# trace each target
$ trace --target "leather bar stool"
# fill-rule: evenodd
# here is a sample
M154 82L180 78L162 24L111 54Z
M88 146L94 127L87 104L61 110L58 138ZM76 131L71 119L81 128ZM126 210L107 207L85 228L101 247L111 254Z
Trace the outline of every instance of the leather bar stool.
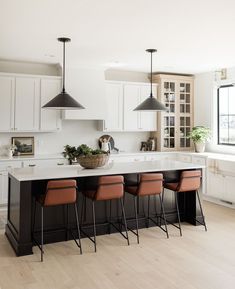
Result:
M201 171L199 170L196 170L192 171L183 171L181 174L179 182L175 182L165 183L163 187L173 191L174 191L177 214L178 221L179 227L174 224L168 221L170 223L176 227L180 230L180 234L182 237L182 233L180 215L178 201L178 194L184 192L184 193L192 191L196 191L196 195L198 200L199 205L203 222L198 221L200 220L195 219L195 221L199 223L205 227L205 231L207 231L207 228L204 215L203 212L201 202L198 191L201 185Z
M124 235L122 231L123 222L120 230L111 220L111 208L110 211L109 222L109 226L112 225L127 241L128 246L129 244L129 239L127 230L127 226L125 212L123 203L124 187L124 180L123 176L115 175L113 176L102 176L98 178L98 183L95 189L84 189L83 193L84 197L90 199L92 202L92 208L93 230L93 239L89 236L82 229L82 231L94 244L95 253L97 251L96 240L96 228L95 205L96 201L110 201L110 209L112 200L119 200L120 202L122 213L122 217L124 224L126 234ZM83 201L83 205L84 205L85 198ZM83 217L83 212L82 214L82 219ZM83 211L83 207L82 208L82 213Z
M44 234L44 217L43 213L45 207L49 207L63 205L67 205L67 214L69 213L68 208L71 203L74 207L74 209L76 220L76 226L78 237L78 243L73 233L72 229L69 230L75 242L80 249L80 254L82 254L82 249L81 245L80 232L78 216L77 205L77 187L76 180L51 180L53 181L48 181L46 190L45 194L37 196L35 201L34 218L32 231L34 235L35 220L36 212L36 203L40 204L41 210L41 245L35 240L36 243L41 251L41 261L43 261L43 257L44 251L43 252ZM66 230L68 234L68 222ZM67 217L67 223L68 221L68 215Z
M139 218L137 208L137 198L142 197L148 197L148 212L147 219L148 223L147 228L149 225L149 221L151 221L156 225L160 227L166 234L168 239L168 236L169 238L165 214L164 205L162 199L161 194L163 191L163 175L160 173L143 173L145 174L140 174L139 179L140 177L139 183L136 185L129 185L125 186L125 192L127 192L134 196L134 207L136 223L136 232L128 227L129 230L137 236L137 241L139 244L139 236L138 227ZM161 207L161 213L160 218L164 219L165 225L165 229L151 217L150 216L150 197L153 196L157 196L158 194L159 198L159 199Z

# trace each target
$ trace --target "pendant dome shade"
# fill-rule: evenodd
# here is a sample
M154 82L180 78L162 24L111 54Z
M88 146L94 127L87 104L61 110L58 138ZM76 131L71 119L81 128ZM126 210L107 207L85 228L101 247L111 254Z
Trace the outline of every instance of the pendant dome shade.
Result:
M43 108L54 109L62 110L65 109L71 110L84 109L84 107L80 104L73 98L67 93L62 91L62 92L55 97L51 100L45 105L44 104Z
M150 79L151 87L150 96L146 99L139 105L133 110L136 111L167 111L168 109L160 102L154 97L153 98L152 87L152 54L158 51L155 49L147 49L146 52L151 53L151 70Z
M56 96L42 107L43 108L51 109L56 110L73 110L84 109L84 107L68 94L65 90L65 44L66 42L70 42L71 40L70 38L60 37L62 38L58 38L58 41L63 43L63 84L61 93Z
M154 97L148 97L148 98L144 100L141 104L137 106L134 110L135 111L167 111L167 108L160 102Z

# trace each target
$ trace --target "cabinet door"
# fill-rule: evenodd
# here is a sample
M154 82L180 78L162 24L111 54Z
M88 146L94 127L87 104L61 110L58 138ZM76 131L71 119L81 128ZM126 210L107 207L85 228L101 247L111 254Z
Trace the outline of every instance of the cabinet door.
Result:
M157 127L156 112L140 112L139 129L145 131L156 131ZM142 103L145 99L149 97L150 93L150 85L141 85L140 88L140 103ZM156 88L154 85L153 90L153 94L155 98L156 96Z
M59 79L41 79L41 102L40 107L41 105L40 112L40 130L47 131L55 131L60 129L61 128L61 124L60 111L47 109L43 109L42 106L44 105L52 99L60 92L61 86L61 80Z
M0 204L3 205L7 204L8 200L8 173L3 171L4 172L0 172Z
M107 107L107 112L106 117L104 123L104 130L107 131L121 131L123 128L123 85L118 83L106 83L105 87L105 91Z
M30 131L39 129L39 93L40 89L39 84L40 80L36 78L26 77L16 77L15 104L15 130L22 131Z
M139 104L140 96L140 90L139 85L131 84L128 84L124 85L124 130L127 131L135 131L139 130L139 123L140 113L135 111L133 111L137 106Z
M15 82L13 77L10 77L0 76L0 131L9 131L13 129L14 127L14 88Z

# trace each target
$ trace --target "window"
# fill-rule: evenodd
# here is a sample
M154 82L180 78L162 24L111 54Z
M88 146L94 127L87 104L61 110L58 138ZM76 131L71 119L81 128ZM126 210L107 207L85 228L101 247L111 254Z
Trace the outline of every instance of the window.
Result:
M235 145L235 87L232 85L228 85L224 86L221 86L218 90L218 144L223 145Z

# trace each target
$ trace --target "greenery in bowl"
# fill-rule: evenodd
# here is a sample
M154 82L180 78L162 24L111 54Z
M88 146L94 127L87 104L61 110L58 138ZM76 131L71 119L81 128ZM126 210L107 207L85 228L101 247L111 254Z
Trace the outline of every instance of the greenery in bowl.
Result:
M108 153L100 149L93 149L86 145L87 144L83 144L77 147L68 145L64 146L64 151L62 152L63 156L69 160L70 164L71 164L76 161L78 157L85 156L100 155L104 154L107 155Z
M192 139L194 143L204 143L208 141L209 140L211 136L211 132L209 128L202 126L195 126L197 127L193 127L191 132L188 134L188 138Z

